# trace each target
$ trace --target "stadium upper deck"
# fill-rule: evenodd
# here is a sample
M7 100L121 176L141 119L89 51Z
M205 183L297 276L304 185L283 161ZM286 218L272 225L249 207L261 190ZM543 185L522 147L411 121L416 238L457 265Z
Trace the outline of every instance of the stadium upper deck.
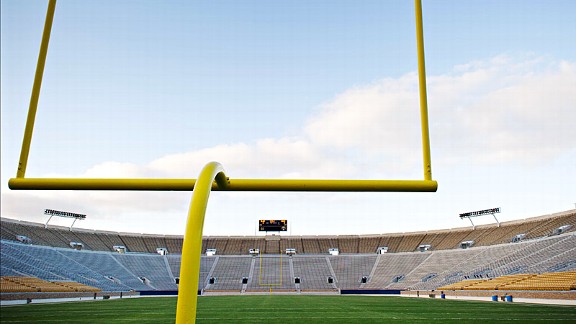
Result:
M387 247L389 252L415 252L422 246L428 246L432 250L443 250L460 248L461 242L472 241L474 246L486 246L511 242L517 235L525 234L521 240L526 240L553 235L561 226L566 231L576 231L576 209L563 212L513 221L478 226L420 232L362 235L324 236L257 236L203 237L203 254L208 249L216 249L218 255L243 255L248 254L249 249L259 249L262 254L275 254L282 253L288 248L294 248L298 254L327 254L329 248L337 248L342 254L353 254L376 253L379 247ZM166 248L170 254L180 254L182 250L183 236L124 233L90 230L75 228L71 230L67 227L53 226L46 228L41 224L1 218L1 239L18 241L18 236L24 236L30 239L30 244L69 248L71 242L82 243L83 249L98 251L113 251L115 246L125 246L128 252L156 253L156 248Z

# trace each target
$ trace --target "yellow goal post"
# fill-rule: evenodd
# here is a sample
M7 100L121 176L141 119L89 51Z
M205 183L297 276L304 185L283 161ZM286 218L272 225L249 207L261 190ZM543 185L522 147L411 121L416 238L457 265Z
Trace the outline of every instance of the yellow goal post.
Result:
M236 179L227 177L222 166L216 162L210 162L203 169L197 179L135 179L113 178L25 178L26 170L42 81L56 4L56 0L49 0L26 123L16 177L9 179L9 188L15 190L118 190L141 191L193 191L184 237L176 318L176 323L194 323L196 318L196 307L203 225L209 195L211 191L311 191L334 192L436 192L438 183L432 179L428 116L421 0L415 0L415 12L420 108L424 180L333 180L311 179Z

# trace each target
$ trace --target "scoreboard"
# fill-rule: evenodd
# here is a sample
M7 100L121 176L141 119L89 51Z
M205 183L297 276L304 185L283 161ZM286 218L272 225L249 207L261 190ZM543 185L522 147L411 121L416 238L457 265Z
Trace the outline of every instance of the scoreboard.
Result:
M272 231L270 232L279 231L287 231L287 220L259 220L259 231L266 231L264 232Z

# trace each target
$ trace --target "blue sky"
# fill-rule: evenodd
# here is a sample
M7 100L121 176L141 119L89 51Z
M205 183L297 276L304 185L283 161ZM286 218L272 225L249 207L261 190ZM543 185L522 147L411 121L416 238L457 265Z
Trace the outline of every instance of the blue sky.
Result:
M196 178L205 162L220 161L231 178L422 179L413 1L198 1L84 2L60 0L57 5L28 168L27 177L133 177ZM576 3L572 1L423 1L423 9L433 176L439 183L438 193L212 193L204 233L208 235L254 235L258 218L288 219L292 235L386 233L467 226L458 213L502 206L501 220L524 218L575 208L576 198L576 90ZM2 217L44 222L44 207L88 214L78 227L149 233L182 234L190 193L8 191L7 180L15 175L47 3L44 1L1 1L1 138Z

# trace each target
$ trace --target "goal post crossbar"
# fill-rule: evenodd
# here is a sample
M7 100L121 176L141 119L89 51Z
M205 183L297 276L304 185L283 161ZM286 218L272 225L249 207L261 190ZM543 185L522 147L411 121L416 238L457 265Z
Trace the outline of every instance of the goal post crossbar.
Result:
M215 184L212 185L212 190L217 191L315 191L338 192L433 192L437 190L437 182L433 180L334 180L312 179L227 179L227 186L223 188ZM192 191L198 179L153 179L111 178L11 178L9 182L9 188L15 190L116 190L139 191Z

